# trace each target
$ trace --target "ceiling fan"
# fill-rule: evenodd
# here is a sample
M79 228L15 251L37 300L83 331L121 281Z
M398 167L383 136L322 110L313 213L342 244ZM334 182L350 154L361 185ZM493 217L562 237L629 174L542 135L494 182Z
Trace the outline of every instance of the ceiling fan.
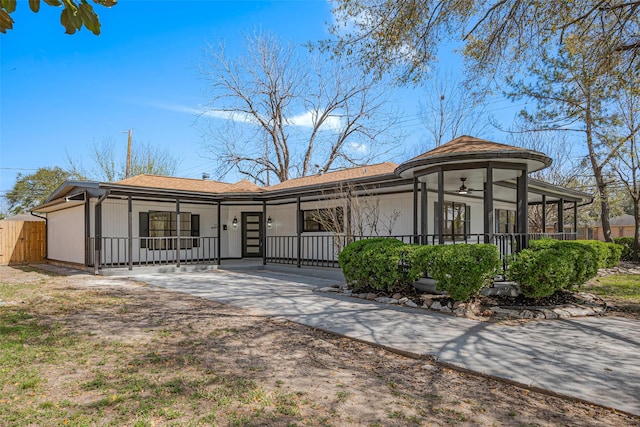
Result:
M466 177L461 177L460 180L461 180L461 184L458 190L447 192L450 194L467 195L471 195L473 191L474 192L481 192L485 190L483 190L470 188L465 185L466 179Z

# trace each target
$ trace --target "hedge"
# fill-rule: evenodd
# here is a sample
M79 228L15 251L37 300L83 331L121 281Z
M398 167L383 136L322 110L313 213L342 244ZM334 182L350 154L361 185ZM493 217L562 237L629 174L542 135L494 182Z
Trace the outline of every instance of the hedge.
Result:
M498 249L496 245L482 244L431 245L420 246L404 244L396 239L386 238L375 238L358 241L347 245L339 255L338 260L346 280L355 291L367 288L389 292L399 292L407 289L417 280L424 275L429 275L437 281L438 289L447 291L452 298L458 300L467 300L478 293L482 287L488 284L497 273L501 264Z
M434 250L427 252L428 264L428 272L436 282L437 289L447 291L450 297L458 301L467 301L473 296L478 294L481 289L490 283L492 279L498 272L501 265L499 252L497 246L490 244L457 244L449 245L433 246Z
M569 245L574 244L583 245L592 248L596 255L597 268L615 267L619 264L620 258L623 248L619 245L612 243L608 243L596 240L580 240L564 241L548 239L542 239L540 240L533 240L529 242L529 249L536 250L546 248L558 248L568 244Z
M542 297L550 295L561 289L568 288L572 278L576 276L573 260L567 255L567 251L552 246L545 248L525 249L518 253L514 260L510 263L508 271L508 277L520 285L522 293L528 297Z
M619 238L614 238L614 242L619 245L623 247L621 255L621 259L625 261L634 261L633 250L634 238L630 237L617 237Z
M389 238L372 238L354 242L346 246L338 256L338 260L346 280L352 287L356 291L369 287L376 290L391 292L396 292L408 289L417 278L410 275L412 271L409 264L410 254L417 248L412 245L406 245L397 239Z

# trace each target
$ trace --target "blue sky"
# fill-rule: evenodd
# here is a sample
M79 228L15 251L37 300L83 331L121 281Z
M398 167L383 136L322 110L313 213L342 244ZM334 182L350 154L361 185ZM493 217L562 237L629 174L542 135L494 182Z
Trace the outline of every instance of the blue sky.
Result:
M329 37L326 24L332 20L329 3L323 0L291 1L122 1L110 10L96 6L102 25L102 33L98 38L85 29L72 36L66 35L58 19L61 10L43 5L38 15L31 12L26 1L20 1L14 14L15 28L0 37L1 78L0 87L0 195L12 187L17 173L27 174L46 166L68 166L67 153L86 168L93 166L89 156L92 145L109 139L126 147L126 130L133 128L134 140L167 149L180 159L177 176L199 178L203 172L213 172L213 163L204 149L200 130L193 115L181 110L197 109L208 101L204 94L206 83L198 78L197 67L203 63L202 56L207 43L216 43L223 39L232 55L241 48L243 35L259 30L275 34L290 42L301 44ZM421 127L416 115L421 89L411 88L397 91L392 102L401 109L403 126L411 135L405 144L415 144L421 137ZM378 160L403 161L386 158Z

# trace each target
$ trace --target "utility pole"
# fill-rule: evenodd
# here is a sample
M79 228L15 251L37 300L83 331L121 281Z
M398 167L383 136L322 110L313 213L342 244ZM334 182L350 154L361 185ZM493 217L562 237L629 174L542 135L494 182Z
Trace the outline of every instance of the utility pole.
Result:
M126 164L125 179L130 177L131 167L131 156L132 136L132 129L129 129L128 134L128 142L127 153Z

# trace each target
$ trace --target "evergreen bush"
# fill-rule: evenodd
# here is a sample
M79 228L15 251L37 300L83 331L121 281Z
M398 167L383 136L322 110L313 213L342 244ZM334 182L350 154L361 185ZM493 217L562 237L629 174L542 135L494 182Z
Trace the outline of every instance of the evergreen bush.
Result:
M427 251L425 256L428 272L436 281L436 285L439 290L447 291L451 298L458 301L467 301L473 296L478 294L483 287L489 284L494 276L498 273L501 264L499 252L497 246L490 244L456 244L450 245L433 246L433 250Z
M338 260L346 280L351 283L355 292L367 288L390 292L399 292L407 289L417 278L411 277L412 270L410 264L410 255L416 248L412 245L406 245L397 239L389 238L373 238L354 242L346 246L339 255Z
M525 249L518 253L509 266L508 277L519 284L524 295L528 297L542 297L552 295L557 291L569 287L573 279L576 275L573 256L566 251L556 247L547 247L545 248Z
M622 246L623 248L621 255L621 260L628 261L634 261L633 252L633 248L634 238L628 237L619 237L614 239L615 243Z

